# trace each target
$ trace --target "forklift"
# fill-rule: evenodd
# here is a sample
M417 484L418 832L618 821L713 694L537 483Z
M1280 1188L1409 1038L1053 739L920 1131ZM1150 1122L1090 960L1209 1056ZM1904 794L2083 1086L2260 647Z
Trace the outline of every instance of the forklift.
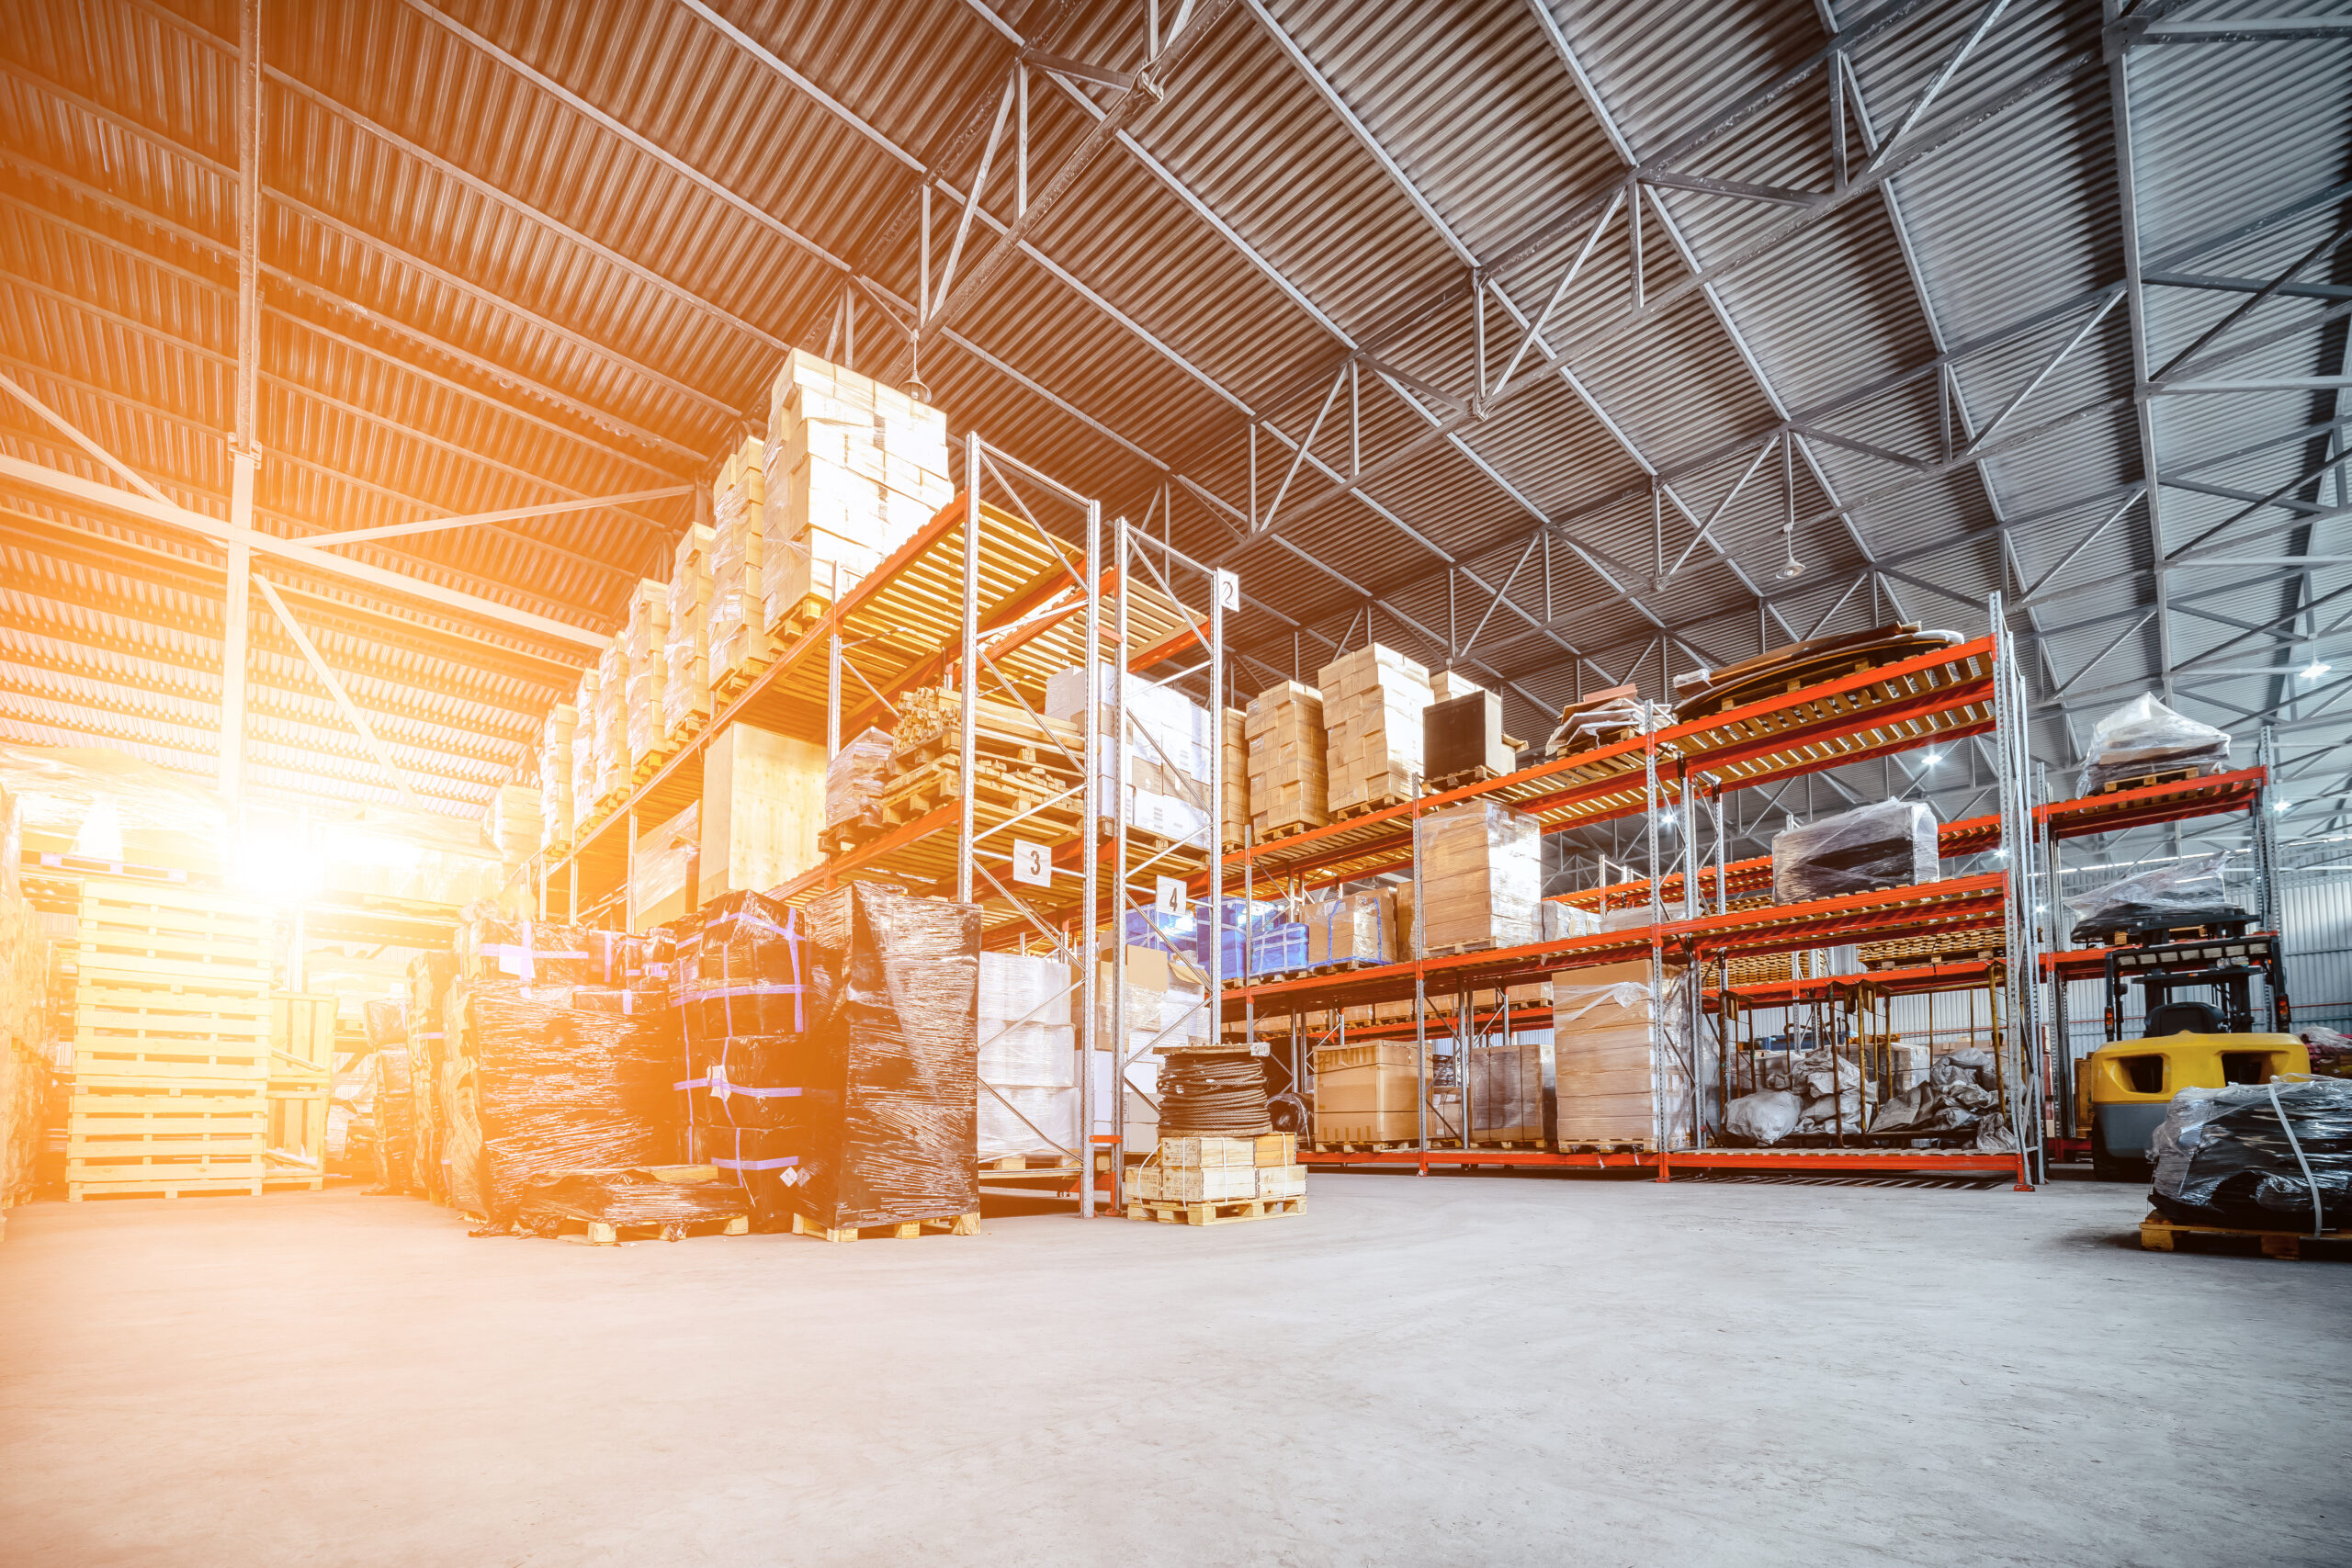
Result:
M2088 1138L2094 1172L2101 1179L2147 1179L2153 1138L2174 1095L2183 1089L2259 1083L2311 1070L2305 1045L2289 1029L2290 1009L2276 931L2247 931L2249 919L2209 924L2185 941L2177 930L2131 931L2105 954L2105 1033L2108 1043L2075 1064L2075 1135ZM2120 1039L2126 1000L2134 987L2142 992L2142 1034ZM2251 982L2259 974L2267 984L2270 1032L2256 1032Z

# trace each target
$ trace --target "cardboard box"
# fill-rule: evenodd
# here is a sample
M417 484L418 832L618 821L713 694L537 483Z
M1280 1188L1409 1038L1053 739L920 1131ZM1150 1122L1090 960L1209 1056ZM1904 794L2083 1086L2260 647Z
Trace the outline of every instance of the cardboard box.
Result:
M1417 825L1420 857L1421 936L1424 953L1521 945L1539 940L1541 875L1540 826L1532 817L1491 801L1471 801L1421 818Z
M691 806L638 839L630 871L629 931L642 933L698 908L695 868L700 842L697 806Z
M726 727L709 744L704 763L697 900L705 903L729 890L772 888L814 867L820 860L818 836L824 810L825 762L822 746L738 722Z
M1655 1134L1653 1067L1656 1044L1648 963L1636 962L1576 971L1555 977L1554 1050L1557 1139L1565 1143L1651 1142Z

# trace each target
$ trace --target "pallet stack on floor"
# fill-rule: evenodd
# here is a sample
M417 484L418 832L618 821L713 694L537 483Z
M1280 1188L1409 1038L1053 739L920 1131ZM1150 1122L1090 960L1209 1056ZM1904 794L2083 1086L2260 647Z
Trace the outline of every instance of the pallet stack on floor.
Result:
M270 1116L272 935L270 915L263 905L175 885L93 877L85 883L79 919L73 1092L69 1114L66 1176L69 1199L264 1190Z
M1277 1133L1242 1137L1162 1135L1156 1155L1130 1173L1125 1213L1129 1219L1188 1224L1221 1224L1304 1212L1306 1169L1298 1163L1296 1134Z

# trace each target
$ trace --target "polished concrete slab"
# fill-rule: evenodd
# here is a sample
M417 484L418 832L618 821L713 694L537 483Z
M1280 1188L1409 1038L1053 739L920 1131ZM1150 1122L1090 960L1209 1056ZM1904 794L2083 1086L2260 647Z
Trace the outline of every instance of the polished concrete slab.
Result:
M1204 1229L1076 1220L993 1203L979 1235L836 1246L775 1236L601 1247L469 1236L456 1217L414 1200L330 1194L19 1208L0 1253L0 1559L13 1566L492 1565L1144 1564L1964 1564L2316 1565L2352 1562L2344 1464L2352 1445L2352 1265L2136 1251L2136 1190L2068 1180L2043 1190L1351 1174L1317 1175L1303 1215Z

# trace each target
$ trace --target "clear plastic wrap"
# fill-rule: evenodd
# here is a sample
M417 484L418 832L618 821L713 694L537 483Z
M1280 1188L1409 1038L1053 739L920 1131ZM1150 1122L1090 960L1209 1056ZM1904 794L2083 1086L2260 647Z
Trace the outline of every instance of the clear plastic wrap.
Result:
M2179 715L2151 694L2144 694L2102 717L2094 728L2081 775L2080 792L2086 795L2110 783L2191 767L2207 773L2227 772L2230 764L2230 739L2226 732Z
M1345 964L1352 966L1395 963L1396 944L1393 928L1393 902L1374 889L1307 903L1306 909L1309 966Z
M676 1016L665 992L615 987L473 980L458 987L479 1122L481 1211L493 1224L512 1223L527 1189L563 1172L678 1163L683 1149L674 1072L682 1052Z
M376 1175L379 1190L388 1192L411 1192L420 1190L415 1156L413 1064L410 1051L404 1043L385 1044L375 1050L376 1096L373 1109Z
M807 1092L795 1102L808 1111L795 1208L822 1228L842 1228L956 1215L976 1211L977 986L980 914L977 906L918 897L868 884L855 884L823 897L808 908L815 985L807 1044Z
M228 818L216 793L177 773L111 750L0 744L0 789L16 801L25 848L62 849L103 861L181 865L208 870L218 865Z
M1067 964L1051 958L990 952L979 954L977 1005L978 1156L982 1162L1008 1156L1069 1157L1075 1134L1076 1052L1071 971Z
M2070 939L2077 944L2101 944L2117 936L2251 919L2250 912L2229 898L2222 875L2227 852L2185 858L2121 878L2103 887L2065 898L2066 907L2077 916Z
M890 736L881 729L869 728L846 742L827 765L825 826L829 829L844 826L880 827L880 803L888 776L893 742Z
M1424 954L1521 945L1536 941L1541 930L1538 908L1542 878L1541 829L1535 818L1493 801L1474 801L1431 813L1416 823L1420 863L1421 938ZM1408 935L1399 945L1411 945Z
M545 1237L558 1235L567 1224L602 1224L616 1227L661 1227L662 1240L682 1239L690 1227L748 1216L752 1208L744 1190L731 1183L709 1181L688 1183L660 1179L639 1169L568 1171L531 1184L522 1197L514 1229Z
M714 535L711 556L711 587L707 609L707 671L714 686L729 672L769 652L762 581L763 564L761 503L765 486L761 473L762 444L754 437L729 459L713 489Z
M2154 1206L2175 1222L2257 1230L2352 1229L2352 1080L2293 1077L2265 1084L2186 1089L2176 1095L2152 1140Z
M363 1024L367 1040L370 1046L379 1048L388 1044L405 1044L407 1032L406 1003L401 998L372 998L365 1001L362 1006Z
M444 1163L447 1118L439 1097L446 1057L445 1000L457 971L457 956L450 952L425 952L413 957L409 964L406 1043L410 1058L412 1158L415 1179L422 1190L437 1201L447 1200L448 1183Z
M1919 802L1882 801L1869 804L1775 834L1771 840L1774 902L1788 904L1937 881L1940 874L1937 820L1931 809Z
M1629 686L1621 696L1567 707L1544 744L1545 756L1556 760L1609 743L1623 732L1647 733L1670 727L1676 720L1676 710L1668 704L1639 699Z
M691 914L695 906L701 835L699 802L689 804L674 817L639 837L629 872L631 893L629 910L634 930L643 931Z

